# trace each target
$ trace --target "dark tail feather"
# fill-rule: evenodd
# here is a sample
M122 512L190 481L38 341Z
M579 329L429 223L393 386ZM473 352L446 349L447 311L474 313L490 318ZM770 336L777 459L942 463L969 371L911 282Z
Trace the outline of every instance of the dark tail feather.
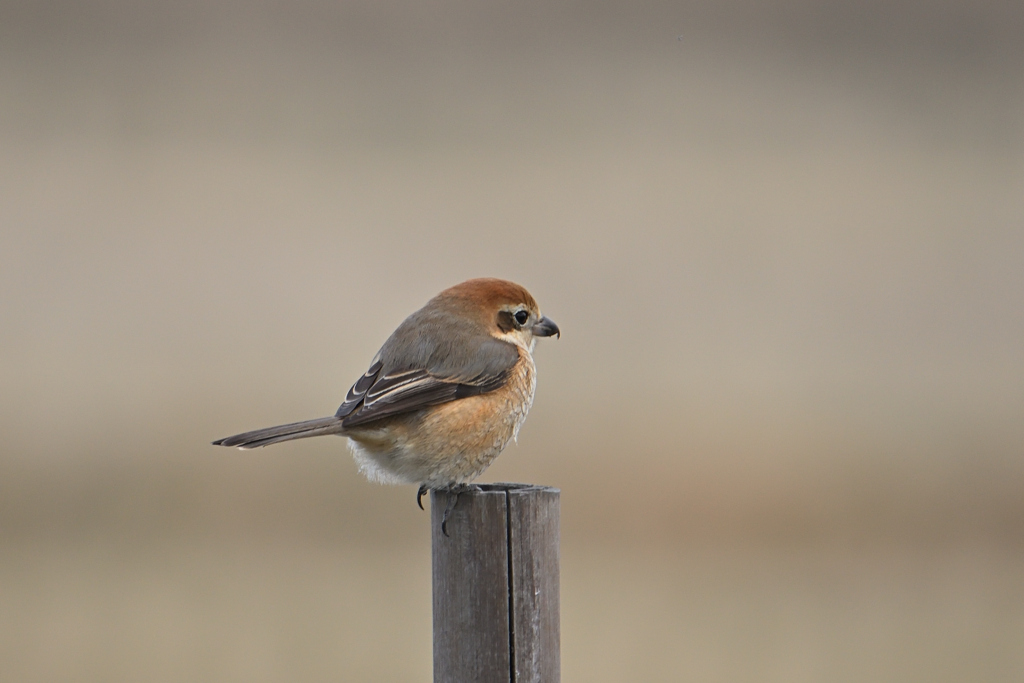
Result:
M241 449L251 449L285 441L339 433L343 431L342 420L335 416L322 418L261 429L248 432L228 437L212 442L213 444L228 447L237 447Z

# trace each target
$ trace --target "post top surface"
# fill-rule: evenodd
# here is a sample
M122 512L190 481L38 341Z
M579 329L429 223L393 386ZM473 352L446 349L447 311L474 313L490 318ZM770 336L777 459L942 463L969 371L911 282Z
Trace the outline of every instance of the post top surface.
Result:
M483 493L507 493L511 492L524 493L543 492L559 494L561 489L542 485L521 483L498 482L491 484L477 484ZM472 495L472 490L465 493Z

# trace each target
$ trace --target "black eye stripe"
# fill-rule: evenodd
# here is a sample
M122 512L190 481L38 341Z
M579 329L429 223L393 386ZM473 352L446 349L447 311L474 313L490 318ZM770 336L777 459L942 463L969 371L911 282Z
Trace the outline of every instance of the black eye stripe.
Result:
M510 332L516 328L516 323L512 315L509 311L503 310L497 314L497 324L499 329L504 333Z

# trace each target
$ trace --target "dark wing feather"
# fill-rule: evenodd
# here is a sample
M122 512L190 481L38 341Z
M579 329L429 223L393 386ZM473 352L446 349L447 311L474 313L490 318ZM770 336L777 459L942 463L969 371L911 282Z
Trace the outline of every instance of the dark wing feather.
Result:
M403 340L399 335L401 327L382 349L366 374L353 386L336 415L343 418L343 427L359 426L387 417L495 390L503 384L519 358L519 351L514 345L489 337L474 340L460 349L454 349L449 345L432 344L429 336L417 335L415 353L402 353ZM421 367L410 367L411 363Z
M384 365L379 358L379 354L371 364L370 368L366 372L350 389L345 400L336 413L336 417L343 418L349 415L361 405L367 392L377 379Z
M386 417L416 410L429 406L455 400L459 385L455 383L443 381L424 375L420 380L402 384L398 387L379 395L377 399L371 402L367 401L357 410L342 420L346 428L365 424Z

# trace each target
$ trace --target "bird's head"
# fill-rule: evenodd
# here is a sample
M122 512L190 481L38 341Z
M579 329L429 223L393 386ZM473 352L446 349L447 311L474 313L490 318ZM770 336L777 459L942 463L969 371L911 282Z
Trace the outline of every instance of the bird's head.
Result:
M538 304L526 289L519 285L509 281L491 278L481 278L467 281L454 286L441 293L438 298L457 300L474 312L478 322L486 327L492 336L530 350L538 337L560 336L560 330L555 323L541 314Z

